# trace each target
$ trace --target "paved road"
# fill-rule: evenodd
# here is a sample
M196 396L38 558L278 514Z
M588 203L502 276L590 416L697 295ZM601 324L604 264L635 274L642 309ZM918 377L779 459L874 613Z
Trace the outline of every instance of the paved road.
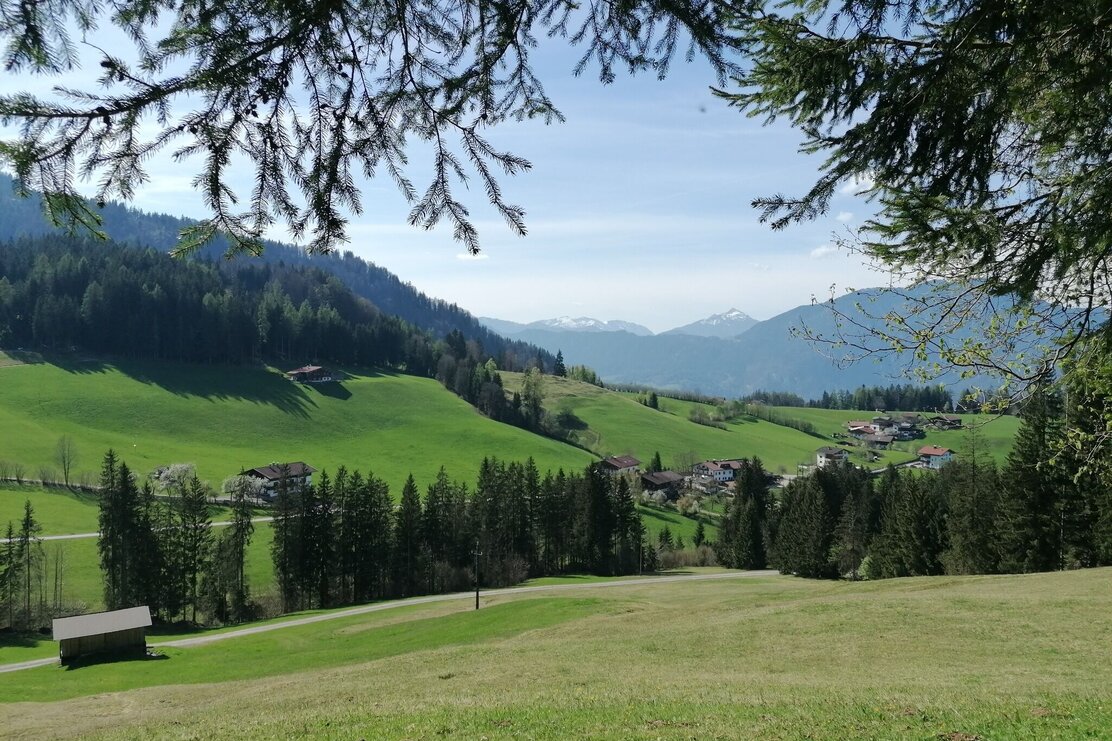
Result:
M382 602L259 626L249 627L227 632L173 640L150 644L151 648L166 647L182 648L203 645L286 628L421 604L474 599L473 591ZM543 592L612 588L650 584L664 584L678 582L749 578L773 575L778 572L766 570L762 571L734 571L712 574L680 575L634 578L579 584L566 584L514 587L482 591L482 596L487 597ZM0 666L1 673L57 664L58 659L53 657Z
M83 533L41 536L38 539L42 541L54 541L95 538L99 536L99 532L92 532L90 533ZM261 523L272 522L275 518L270 515L265 517L258 517L251 520L254 523ZM234 524L230 521L220 521L211 523L211 527L225 527ZM0 538L0 543L7 543L7 538Z

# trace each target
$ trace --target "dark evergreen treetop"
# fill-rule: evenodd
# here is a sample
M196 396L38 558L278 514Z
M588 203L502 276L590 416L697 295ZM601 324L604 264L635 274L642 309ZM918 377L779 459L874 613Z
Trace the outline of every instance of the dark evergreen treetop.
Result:
M845 343L862 355L908 350L918 357L940 354L945 364L980 372L991 369L1011 378L1020 389L1046 381L1067 358L1076 360L1075 369L1109 365L1106 345L1086 338L1108 332L1108 309L1112 295L1112 217L1107 206L1112 200L1112 6L1092 0L942 0L792 0L776 3L754 0L735 21L742 51L752 62L736 80L742 90L719 93L751 116L787 119L806 136L801 149L826 156L822 174L809 190L798 196L776 195L753 202L775 229L826 213L833 196L847 184L864 192L878 208L861 233L847 243L914 282L940 285L946 290L922 298L910 315L888 315L888 331L878 333L844 313L848 332L815 339ZM987 336L960 337L960 327L972 317L990 319Z
M360 2L243 2L239 0L125 0L107 6L82 0L48 0L32 3L0 2L0 36L6 73L56 74L84 63L101 65L100 90L59 89L48 99L26 92L0 97L0 122L21 126L21 139L0 147L0 161L13 165L23 184L45 191L51 216L94 225L97 215L73 194L74 177L95 176L100 198L128 198L142 181L144 161L157 151L204 159L195 181L211 210L212 218L183 234L182 249L198 246L219 230L230 236L233 250L259 251L263 232L275 220L284 222L315 251L329 251L346 237L343 209L360 213L356 173L389 177L412 206L409 223L429 229L445 218L453 225L455 238L477 252L479 237L453 187L474 175L513 231L524 235L523 208L505 201L496 173L513 174L531 167L524 159L497 149L486 137L487 128L509 119L562 119L531 66L530 54L540 35L562 38L582 52L574 73L596 67L601 81L612 82L619 70L665 73L676 54L705 56L723 76L732 68L724 55L730 0L632 0L625 2L546 0L391 0ZM406 152L411 137L430 142L435 154L432 180L422 194L408 178ZM134 41L131 48L105 50L72 38L74 29L86 35L100 25L114 26ZM225 180L228 169L245 161L254 168L254 188L243 211ZM151 135L139 127L145 119L158 121L158 131Z

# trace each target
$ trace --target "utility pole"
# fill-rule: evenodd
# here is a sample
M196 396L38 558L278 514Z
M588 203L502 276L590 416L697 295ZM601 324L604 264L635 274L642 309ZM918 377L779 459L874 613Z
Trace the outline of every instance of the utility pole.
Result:
M479 609L480 590L479 573L479 556L483 554L479 549L479 540L477 537L473 551L474 559L474 573L475 595L475 610Z

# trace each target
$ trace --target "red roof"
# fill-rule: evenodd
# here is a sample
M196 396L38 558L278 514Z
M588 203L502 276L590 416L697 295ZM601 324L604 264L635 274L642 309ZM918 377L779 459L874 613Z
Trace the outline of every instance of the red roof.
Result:
M919 449L918 454L921 456L943 456L948 454L952 451L946 448L935 446L924 446Z

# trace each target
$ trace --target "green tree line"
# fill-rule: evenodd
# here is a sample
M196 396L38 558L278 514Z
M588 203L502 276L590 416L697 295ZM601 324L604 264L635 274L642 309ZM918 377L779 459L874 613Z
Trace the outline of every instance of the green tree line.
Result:
M1088 472L1069 445L1069 430L1085 426L1085 408L1066 409L1055 395L1039 391L1027 403L1014 447L1002 469L976 451L976 437L973 433L962 456L935 472L889 467L878 479L851 465L830 466L790 481L777 500L771 497L757 461L745 468L759 473L739 477L738 492L725 515L718 548L721 564L743 568L776 567L783 573L815 578L877 578L947 574L1019 573L1112 565L1112 494L1096 472Z

